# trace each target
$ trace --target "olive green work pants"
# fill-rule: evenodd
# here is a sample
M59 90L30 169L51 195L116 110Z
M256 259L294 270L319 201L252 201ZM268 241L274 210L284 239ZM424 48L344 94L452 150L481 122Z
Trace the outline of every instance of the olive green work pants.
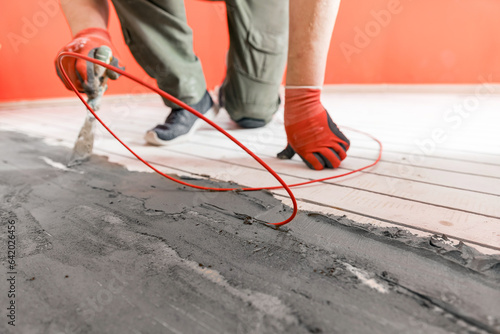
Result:
M281 83L286 62L288 38L288 0L225 0L230 41L230 46L227 56L227 72L221 88L225 107L232 119L236 121L246 117L270 121L279 104L279 87ZM203 96L206 90L206 84L200 60L194 53L192 31L187 24L184 0L112 0L120 21L125 40L136 60L152 78L156 79L159 88L190 105L197 103ZM168 106L175 107L170 101L164 101Z

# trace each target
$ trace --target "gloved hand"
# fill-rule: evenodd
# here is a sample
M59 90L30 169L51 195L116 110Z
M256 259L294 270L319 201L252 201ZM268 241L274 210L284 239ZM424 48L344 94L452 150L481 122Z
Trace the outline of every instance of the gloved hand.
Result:
M68 76L79 92L83 92L91 97L97 95L100 87L105 84L105 77L115 80L119 77L118 73L93 64L84 60L70 57L65 57L62 61L62 65ZM74 52L94 58L118 67L119 62L117 58L112 55L111 50L112 47L109 34L105 29L99 28L89 28L83 30L76 34L71 42L61 49L59 53L64 52ZM57 73L68 89L72 88L66 83L56 64Z
M313 169L320 170L324 168L337 168L340 164L342 160L346 158L346 152L349 148L350 142L331 119L327 112L324 108L320 101L321 90L309 88L287 88L285 94L285 129L287 134L288 144L287 148L278 154L278 158L283 159L289 159L297 152L307 166Z

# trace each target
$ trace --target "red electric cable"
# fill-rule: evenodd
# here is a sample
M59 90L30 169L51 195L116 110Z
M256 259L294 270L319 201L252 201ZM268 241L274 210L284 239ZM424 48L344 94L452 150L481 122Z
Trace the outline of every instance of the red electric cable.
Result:
M346 173L329 177L288 185L286 184L276 172L261 159L226 131L203 115L186 104L167 93L137 78L121 69L105 63L90 57L71 52L61 52L57 58L57 65L64 78L81 101L106 130L132 154L140 161L160 175L168 179L183 185L202 190L219 191L233 191L237 190L242 191L272 190L283 188L287 191L292 201L293 207L293 211L290 217L282 222L274 223L266 223L271 225L278 226L285 225L294 219L298 210L298 206L295 197L290 188L298 186L310 184L347 176L371 167L375 165L380 161L382 152L382 143L374 137L366 133L356 130L353 131L365 134L374 140L379 144L379 155L375 162L366 166ZM196 116L200 118L223 134L235 143L260 164L282 185L282 186L250 188L219 188L207 187L190 184L170 176L162 172L153 166L136 153L115 134L98 116L81 95L69 78L62 65L62 59L66 57L72 57L82 59L97 64L114 71L157 93L164 98L187 110Z

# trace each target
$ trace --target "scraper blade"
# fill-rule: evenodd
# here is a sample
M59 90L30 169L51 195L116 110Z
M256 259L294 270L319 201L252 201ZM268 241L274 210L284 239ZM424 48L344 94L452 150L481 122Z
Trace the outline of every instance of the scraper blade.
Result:
M95 118L90 111L87 110L86 118L82 127L80 131L74 146L71 157L67 165L68 167L72 167L80 164L89 159L92 153L94 141L96 124L95 123Z
M69 167L78 165L89 159L92 153L94 142L96 124L94 115L88 110L87 111L86 118L77 138L69 161L67 165ZM107 89L107 78L105 75L102 82L95 80L96 86L94 92L98 92L92 96L90 94L87 102L94 111L98 111L101 99L104 93ZM104 46L96 49L95 58L106 63L110 63L112 56L111 48ZM94 69L96 78L99 78L103 76L106 70L104 67L98 65L94 65Z

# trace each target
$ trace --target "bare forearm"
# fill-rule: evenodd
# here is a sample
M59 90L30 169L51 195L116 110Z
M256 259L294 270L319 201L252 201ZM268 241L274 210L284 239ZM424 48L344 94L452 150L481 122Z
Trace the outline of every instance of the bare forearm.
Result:
M109 9L107 0L65 0L61 2L61 6L68 22L73 36L75 35L80 31L87 28L94 27L102 28L106 29L108 24Z
M287 76L286 81L287 86L322 86L324 81L325 72L328 50L333 29L340 4L340 0L290 0L290 32L289 43Z

